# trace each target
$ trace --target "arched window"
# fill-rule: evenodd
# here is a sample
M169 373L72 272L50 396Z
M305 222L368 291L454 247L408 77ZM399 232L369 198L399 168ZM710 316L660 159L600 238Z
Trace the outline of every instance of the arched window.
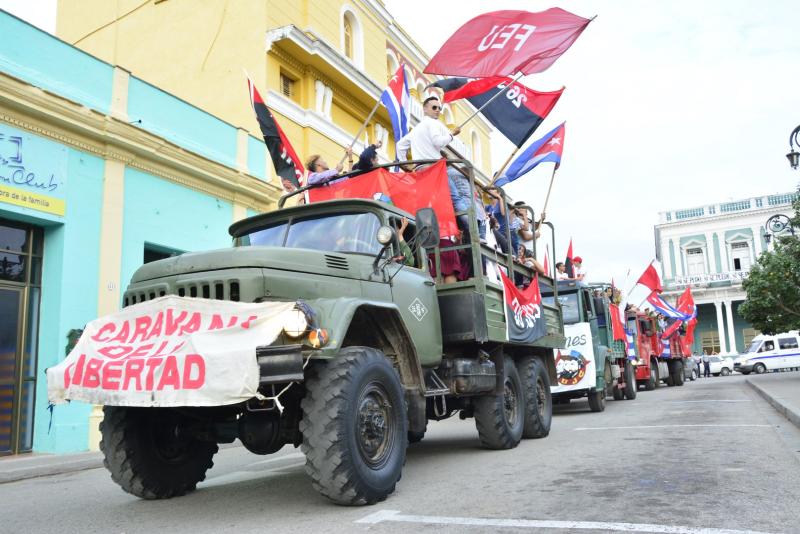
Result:
M395 55L391 50L387 50L386 55L387 53L387 64L386 62L387 68L387 80L392 78L396 72L399 67L399 63Z
M418 97L421 102L424 101L425 97L425 84L423 80L422 79L418 79L416 83L416 86Z
M444 104L442 111L442 115L444 119L445 124L451 127L455 125L455 120L454 122L453 114L448 104Z
M482 165L482 155L481 144L480 139L476 131L473 130L471 134L472 153L473 153L472 157L473 163L475 166L480 168Z
M353 58L353 27L352 20L349 14L345 14L343 22L343 28L344 42L343 51L346 56L352 60Z
M340 47L342 54L352 61L358 68L363 68L363 33L361 24L353 7L345 4L340 11L340 26L341 40Z

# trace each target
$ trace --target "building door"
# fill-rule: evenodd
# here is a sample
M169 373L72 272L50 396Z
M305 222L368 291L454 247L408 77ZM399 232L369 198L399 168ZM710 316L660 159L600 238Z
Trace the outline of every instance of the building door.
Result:
M0 455L14 454L31 450L33 441L33 420L36 382L37 338L39 315L39 304L42 258L42 239L40 229L0 219L0 319L0 401Z
M749 271L751 264L751 257L749 244L745 242L737 242L731 244L731 248L733 264L734 271Z

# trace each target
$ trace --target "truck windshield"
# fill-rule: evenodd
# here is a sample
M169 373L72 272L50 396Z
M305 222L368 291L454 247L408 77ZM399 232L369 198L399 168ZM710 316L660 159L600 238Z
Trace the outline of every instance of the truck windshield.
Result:
M564 294L562 293L558 295L558 300L562 307L564 324L575 324L580 322L580 311L577 293ZM554 297L552 296L543 296L543 301L545 304L554 305Z
M753 353L757 352L761 344L761 340L754 340L751 344L744 352L747 353Z
M243 236L239 240L241 246L261 246L299 248L337 252L376 255L382 247L376 240L376 234L381 222L374 213L351 213L349 214L337 214L295 219L278 223Z

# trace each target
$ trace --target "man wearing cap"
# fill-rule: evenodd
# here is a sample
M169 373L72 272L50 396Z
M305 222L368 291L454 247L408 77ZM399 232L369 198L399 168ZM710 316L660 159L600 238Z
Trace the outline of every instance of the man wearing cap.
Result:
M573 267L574 279L577 280L583 281L586 275L586 271L582 269L582 258L579 256L575 256L573 259Z

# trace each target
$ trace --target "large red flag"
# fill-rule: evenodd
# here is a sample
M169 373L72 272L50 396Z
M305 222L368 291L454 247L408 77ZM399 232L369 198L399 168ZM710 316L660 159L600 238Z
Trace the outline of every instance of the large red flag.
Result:
M480 15L467 22L449 38L424 69L424 73L481 78L496 76L512 76L519 72L530 74L546 70L572 45L590 21L559 8L551 8L541 12L532 12L517 10L508 10L491 12Z
M621 317L621 313L618 305L614 304L609 304L609 310L611 318L612 328L612 336L614 340L626 341L625 327Z
M291 191L300 186L304 173L303 165L280 127L259 93L252 81L248 77L247 81L251 104L255 112L266 145L276 171L283 181L289 182L292 187L287 187L284 183L284 189Z
M683 313L691 315L691 317L687 322L686 333L684 337L687 345L691 345L694 340L694 331L697 324L697 309L691 293L690 287L687 287L682 295L678 297L676 304L678 310Z
M660 293L664 290L658 273L652 262L651 262L647 268L637 281L637 283L646 286L652 291Z
M545 273L549 276L551 275L549 266L548 253L547 249L546 248L545 252L543 264L543 269Z
M347 198L375 199L389 201L398 207L414 215L418 209L428 207L433 208L437 215L441 236L457 235L458 230L451 201L445 162L440 161L420 171L391 173L385 167L325 186L309 189L308 194L310 202Z

